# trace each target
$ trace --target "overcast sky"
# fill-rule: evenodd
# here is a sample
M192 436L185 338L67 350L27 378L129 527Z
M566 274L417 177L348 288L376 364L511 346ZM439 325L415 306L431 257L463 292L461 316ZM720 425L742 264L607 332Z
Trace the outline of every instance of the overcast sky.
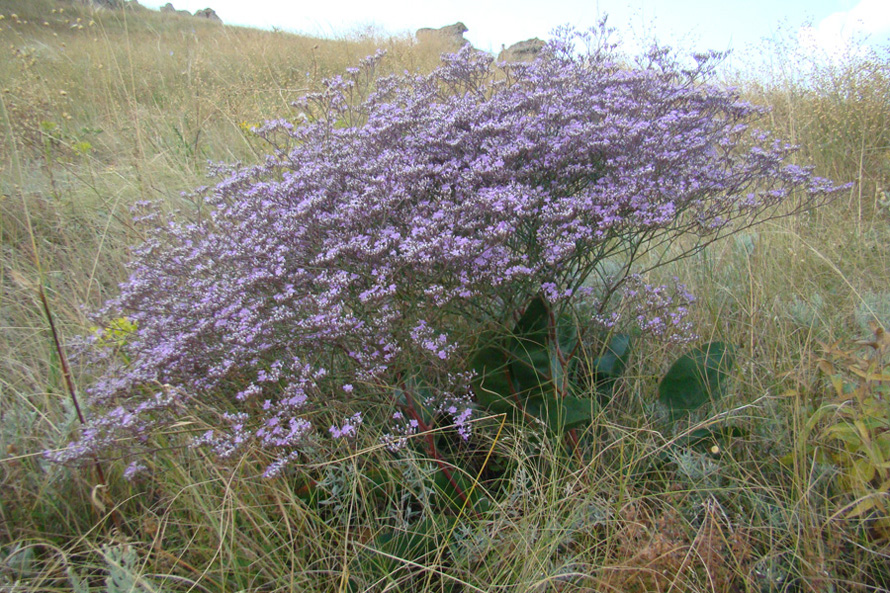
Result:
M464 35L475 47L496 53L502 46L533 37L545 39L554 27L565 24L586 28L596 23L600 15L609 14L609 23L627 38L656 38L663 43L695 50L749 50L765 37L775 36L779 27L808 43L830 52L840 50L850 38L868 35L872 44L887 46L890 42L890 0L494 0L439 0L432 2L420 0L341 0L329 2L289 0L171 0L175 8L192 11L211 6L225 23L298 32L318 36L331 37L370 26L392 33L412 32L421 27L438 27L462 21L470 30ZM157 9L169 0L139 0L142 5Z

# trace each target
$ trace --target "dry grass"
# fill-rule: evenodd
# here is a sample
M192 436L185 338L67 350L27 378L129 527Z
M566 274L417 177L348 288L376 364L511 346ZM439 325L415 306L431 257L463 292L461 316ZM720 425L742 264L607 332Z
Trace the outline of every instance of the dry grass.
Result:
M382 71L429 70L438 49L366 32L333 41L216 25L142 10L108 11L55 0L5 1L0 33L0 447L0 590L385 591L582 591L875 591L890 588L887 541L874 537L866 520L843 517L851 496L838 487L835 467L812 456L807 424L827 394L816 368L820 342L861 338L869 320L890 324L890 213L883 193L890 184L890 58L881 55L820 70L808 84L778 79L745 85L750 98L774 107L765 124L802 145L801 159L837 181L856 181L850 193L822 211L765 226L665 272L683 278L701 299L695 313L700 334L737 344L741 361L732 393L719 411L744 433L713 455L673 446L672 431L654 412L653 382L677 352L662 344L641 345L621 394L601 413L589 462L579 467L546 448L540 435L508 431L486 444L514 466L497 507L476 522L431 527L437 546L389 565L400 568L389 578L373 565L387 558L375 549L374 537L384 526L417 525L403 497L425 495L408 476L424 470L430 460L414 459L398 467L371 442L351 460L312 469L325 503L307 496L304 482L294 477L268 481L258 477L262 461L249 456L223 466L184 446L184 434L158 437L152 477L133 486L121 480L119 463L107 467L109 489L95 489L95 476L45 464L39 453L49 444L64 444L76 426L58 359L37 295L42 284L63 337L82 335L90 324L84 313L113 295L138 232L128 224L128 207L139 199L161 200L172 209L193 207L180 193L203 184L206 160L251 161L261 151L244 126L290 112L290 101L382 45L389 53ZM84 386L93 370L74 364L75 384ZM368 468L389 468L384 488Z

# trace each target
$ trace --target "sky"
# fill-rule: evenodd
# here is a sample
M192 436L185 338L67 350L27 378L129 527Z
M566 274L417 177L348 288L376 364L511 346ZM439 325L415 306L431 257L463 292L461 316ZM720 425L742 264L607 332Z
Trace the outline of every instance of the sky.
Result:
M751 51L765 38L775 37L780 29L811 49L830 54L844 51L852 39L867 37L870 46L890 47L890 0L494 0L340 0L324 2L306 2L291 0L170 0L176 9L195 10L212 7L226 24L278 29L325 37L334 37L372 27L380 31L399 34L425 27L438 28L461 20L469 29L465 36L476 48L496 53L505 45L535 37L546 39L555 27L568 24L580 29L591 27L605 14L623 39L631 40L629 50L654 37L666 44L695 51L716 50ZM169 0L139 0L145 7L158 8Z

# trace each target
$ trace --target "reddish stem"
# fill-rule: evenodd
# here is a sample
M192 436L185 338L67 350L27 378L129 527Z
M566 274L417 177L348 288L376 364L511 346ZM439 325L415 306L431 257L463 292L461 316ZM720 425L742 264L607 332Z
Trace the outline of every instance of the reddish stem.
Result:
M418 428L425 433L425 437L431 458L435 461L464 504L468 503L467 497L457 483L452 474L449 465L438 453L430 426L423 422L421 417L412 405L407 408L409 415L418 422Z
M41 283L38 288L39 296L49 325L67 389L75 409L79 422L85 425L85 418L80 407L72 377L71 371L57 332L45 292ZM107 481L102 467L98 459L94 459L94 465L98 482L103 489L107 489ZM123 525L118 510L112 507L110 514L116 528L120 530Z

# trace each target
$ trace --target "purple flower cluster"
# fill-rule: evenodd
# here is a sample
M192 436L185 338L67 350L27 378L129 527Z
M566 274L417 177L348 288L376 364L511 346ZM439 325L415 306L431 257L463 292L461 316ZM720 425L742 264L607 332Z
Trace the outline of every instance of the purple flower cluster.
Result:
M665 285L651 285L646 283L637 275L631 275L626 278L622 295L631 303L635 313L635 321L637 326L646 333L674 342L686 342L694 338L691 323L686 319L690 306L696 299L678 279L674 278L675 284L671 286Z
M478 326L507 319L539 291L552 301L579 298L598 263L608 258L632 259L650 248L662 248L682 236L693 236L689 251L774 213L777 206L808 207L837 188L785 160L793 149L747 127L763 110L741 100L737 92L706 83L710 60L684 71L664 51L652 51L635 68L620 64L600 33L562 34L535 63L493 66L491 58L467 48L445 57L435 73L368 80L378 55L328 83L324 91L301 100L299 121L273 120L256 130L273 148L259 166L214 166L220 182L202 190L202 215L155 227L130 264L130 275L106 313L127 316L139 329L126 343L127 363L109 371L90 391L97 426L133 424L117 411L121 401L134 413L159 383L177 386L184 402L225 398L240 411L218 430L201 439L227 456L249 443L268 449L277 459L267 472L272 476L295 457L312 428L303 415L335 397L350 404L386 392L409 370L438 385L446 373L466 374L460 354ZM469 396L441 398L441 412L468 432ZM61 459L101 450L93 427ZM350 436L358 420L331 428L333 436ZM640 320L657 328L681 323L680 319ZM393 438L394 444L417 428L406 424ZM574 50L578 36L592 49L580 55ZM608 287L619 288L631 266Z
M408 438L417 433L419 426L419 421L416 419L407 419L402 412L398 411L392 414L391 432L382 435L381 442L392 452L396 452L404 448L408 442Z
M363 420L361 412L357 412L347 419L339 426L333 425L328 429L333 438L338 439L354 437L358 431L358 427L362 424Z
M410 333L413 342L424 350L430 352L437 358L441 360L447 360L449 357L458 347L454 344L449 344L447 335L443 333L436 334L428 325L425 320L420 320Z
M100 451L104 451L121 444L122 438L131 446L145 441L160 416L168 416L176 412L186 399L182 390L174 386L164 385L141 398L130 398L123 404L106 409L103 414L93 417L83 429L78 440L59 450L47 451L47 458L60 463L83 460ZM131 475L138 470L130 469ZM133 467L140 465L134 462Z

